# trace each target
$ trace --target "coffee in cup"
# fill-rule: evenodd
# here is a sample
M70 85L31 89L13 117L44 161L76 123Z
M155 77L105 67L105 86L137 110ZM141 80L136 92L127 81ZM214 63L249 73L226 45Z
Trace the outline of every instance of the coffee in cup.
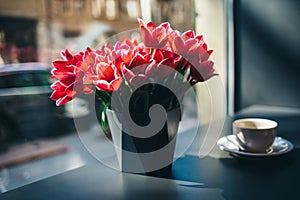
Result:
M241 148L249 152L258 153L265 153L269 151L276 137L277 133L277 122L276 122L272 120L259 118L246 118L242 119L239 119L234 121L232 125L233 125L233 134L237 135L236 136L236 139Z

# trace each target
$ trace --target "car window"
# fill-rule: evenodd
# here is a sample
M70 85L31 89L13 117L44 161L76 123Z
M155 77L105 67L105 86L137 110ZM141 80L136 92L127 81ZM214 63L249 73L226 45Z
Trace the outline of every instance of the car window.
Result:
M55 80L52 80L49 73L45 72L40 72L32 74L34 77L34 84L35 86L44 85L48 85L54 81Z
M7 88L24 87L37 86L48 85L50 84L49 80L50 76L49 73L45 72L31 72L29 73L21 73L11 74L3 76L0 77L0 88Z

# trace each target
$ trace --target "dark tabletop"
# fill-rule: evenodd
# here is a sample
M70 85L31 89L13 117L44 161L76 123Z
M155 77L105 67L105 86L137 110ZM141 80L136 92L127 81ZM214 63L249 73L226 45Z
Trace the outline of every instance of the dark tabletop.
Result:
M209 155L201 159L196 155L184 155L173 163L173 173L171 176L164 178L119 172L109 168L100 163L92 164L39 181L5 193L0 195L0 200L17 199L42 199L44 200L63 199L149 199L153 200L160 199L229 199L300 199L300 188L299 184L300 176L300 133L293 129L281 128L279 135L291 141L294 145L294 149L287 154L279 156L263 158L243 157L235 157L226 152L219 150L216 145ZM229 126L225 126L223 134L229 133ZM226 124L231 124L232 117ZM291 121L298 124L298 120Z

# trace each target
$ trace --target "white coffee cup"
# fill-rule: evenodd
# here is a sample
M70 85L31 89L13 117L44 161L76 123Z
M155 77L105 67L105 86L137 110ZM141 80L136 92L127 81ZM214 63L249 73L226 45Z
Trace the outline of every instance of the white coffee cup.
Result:
M244 119L239 119L234 121L232 125L233 125L233 134L237 135L236 136L236 139L240 146L245 150L249 152L258 153L264 153L270 151L270 147L271 147L276 137L277 133L277 122L276 122L272 120L259 118L242 118Z

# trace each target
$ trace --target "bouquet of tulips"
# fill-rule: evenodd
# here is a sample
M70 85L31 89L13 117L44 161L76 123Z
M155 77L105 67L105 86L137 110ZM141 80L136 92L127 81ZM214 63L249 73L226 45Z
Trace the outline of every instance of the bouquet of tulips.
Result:
M180 104L180 99L172 94L168 88L162 86L171 86L183 94L189 86L192 86L198 82L202 82L215 75L214 63L209 59L212 51L208 49L202 35L197 35L191 30L181 33L171 28L169 23L163 23L157 26L152 22L146 23L141 19L138 19L141 41L127 39L119 41L114 44L106 44L98 49L87 48L85 51L72 54L70 51L66 50L61 54L63 59L54 61L53 64L52 76L58 80L52 84L51 88L54 90L50 98L56 101L57 106L65 104L80 94L88 94L95 93L96 99L103 107L108 108L114 103L114 109L121 113L124 106L124 102L128 101L133 109L143 112L148 110L151 105L158 103L164 106L166 110L174 108ZM117 98L112 98L114 93Z

